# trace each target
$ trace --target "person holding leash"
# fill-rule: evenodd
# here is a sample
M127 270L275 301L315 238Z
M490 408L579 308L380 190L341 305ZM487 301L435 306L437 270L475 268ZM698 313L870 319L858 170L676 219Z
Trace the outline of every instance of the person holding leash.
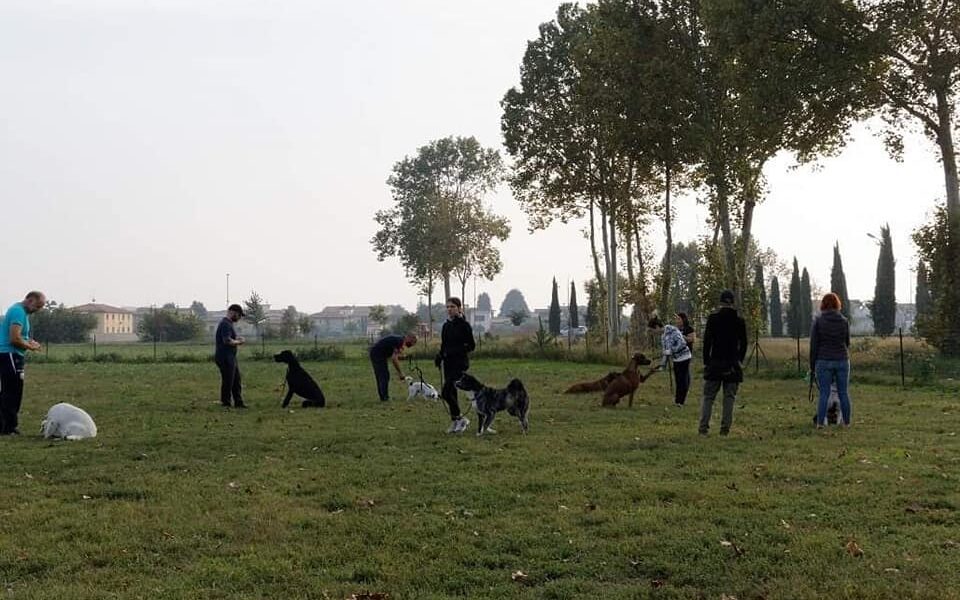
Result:
M417 337L411 333L404 336L398 335L387 335L376 342L369 350L369 356L375 375L379 399L383 402L389 401L389 387L390 375L387 361L391 361L402 383L405 379L400 364L400 358L404 349L414 346L417 341Z
M231 407L231 396L233 400L233 407L242 409L247 408L242 399L242 391L241 374L238 366L237 355L237 348L245 343L245 339L237 335L234 325L244 315L242 307L237 304L233 304L228 307L227 313L218 326L215 336L215 362L220 372L221 377L220 400L222 406Z
M41 344L31 338L29 315L41 310L46 302L45 294L37 291L30 291L23 300L11 306L6 312L0 328L0 435L19 435L18 418L23 398L25 366L25 355L27 351L37 351L41 349Z
M657 370L665 369L668 361L672 361L673 373L676 382L674 404L678 407L684 406L691 382L690 370L692 355L685 336L677 326L664 324L659 317L655 317L649 321L648 326L651 332L656 335L661 335L662 343L662 360Z
M446 303L448 319L443 325L441 335L441 348L435 359L435 365L442 370L444 380L441 395L448 405L452 423L446 433L462 433L469 424L469 420L461 414L458 402L458 391L455 384L469 368L469 353L475 351L475 343L472 328L463 315L461 299L452 296Z
M825 427L832 384L836 384L843 426L848 428L851 423L851 404L848 391L850 367L848 351L850 343L849 323L840 311L842 306L839 296L834 293L828 293L822 299L819 315L815 318L811 329L809 358L811 372L815 374L819 389L819 400L816 421L817 429Z
M703 340L704 388L699 427L699 434L704 436L708 434L713 405L716 396L722 385L723 391L723 403L720 436L728 435L732 424L734 407L739 384L743 379L742 364L747 354L747 338L745 321L738 314L734 304L734 293L728 289L721 292L719 309L708 317Z

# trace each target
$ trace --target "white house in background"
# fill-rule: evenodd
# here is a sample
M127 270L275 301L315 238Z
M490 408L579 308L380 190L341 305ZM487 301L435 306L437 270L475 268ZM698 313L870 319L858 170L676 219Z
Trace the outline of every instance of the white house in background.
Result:
M491 331L495 315L494 310L482 310L468 307L465 312L466 319L470 324L475 334L482 334Z
M203 320L204 328L209 337L214 336L217 328L224 317L226 317L227 310L219 311L208 311L207 315ZM234 324L237 335L254 340L257 334L257 330L253 324L244 319Z
M341 305L325 307L321 312L310 315L314 325L314 333L320 336L330 337L351 336L362 336L366 337L379 334L381 326L370 319L370 314L374 306ZM398 320L408 312L400 305L384 305L387 317L386 327L395 325Z
M71 308L74 312L92 315L96 318L97 323L92 335L96 336L97 341L108 342L132 342L138 340L135 327L134 313L125 309L98 303L90 303Z

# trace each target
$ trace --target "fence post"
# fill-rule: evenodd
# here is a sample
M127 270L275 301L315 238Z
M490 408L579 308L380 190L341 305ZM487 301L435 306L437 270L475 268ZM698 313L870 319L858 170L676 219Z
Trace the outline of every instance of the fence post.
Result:
M798 332L796 339L797 355L797 361L798 373L802 374L801 366L800 349L800 337Z
M93 355L94 359L96 359L97 353L97 341L96 334L94 334L93 339Z
M903 331L901 326L899 329L899 336L900 358L900 370L902 387L906 388L905 387L905 373L903 339Z

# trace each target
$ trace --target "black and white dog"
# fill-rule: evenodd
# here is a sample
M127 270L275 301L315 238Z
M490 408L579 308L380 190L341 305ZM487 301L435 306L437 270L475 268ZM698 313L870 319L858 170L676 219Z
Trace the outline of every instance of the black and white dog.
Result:
M323 392L313 378L303 368L294 354L287 349L274 356L275 362L286 363L288 367L285 378L287 387L287 392L282 404L283 408L287 408L294 394L306 399L301 403L302 408L313 407L325 407L325 398Z
M478 435L497 433L491 427L497 412L507 410L510 415L517 417L520 423L522 433L526 433L529 428L528 420L529 400L527 393L520 379L514 379L503 389L495 389L486 386L469 374L465 374L454 384L457 388L472 395L472 404L478 416Z

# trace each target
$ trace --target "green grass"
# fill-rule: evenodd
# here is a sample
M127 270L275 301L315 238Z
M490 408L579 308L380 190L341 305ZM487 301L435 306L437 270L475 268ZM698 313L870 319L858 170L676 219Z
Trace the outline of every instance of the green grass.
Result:
M645 386L634 409L601 410L595 398L559 395L566 383L605 371L602 367L551 362L477 360L472 372L492 385L519 375L532 393L531 434L523 438L515 421L501 414L497 437L446 436L447 414L437 403L376 402L372 376L363 360L307 364L322 383L331 405L323 410L279 409L280 365L243 362L249 411L222 410L216 403L217 374L213 365L30 365L20 438L0 438L0 597L23 599L345 598L364 591L389 593L392 599L423 598L721 598L958 598L960 553L958 411L955 392L854 384L855 426L849 431L814 432L804 382L762 379L744 383L731 437L697 437L696 383L690 406L679 411L669 403L666 377L658 375ZM87 408L101 428L98 439L72 443L44 441L35 435L45 410L61 400ZM865 552L859 559L844 550L853 539Z

